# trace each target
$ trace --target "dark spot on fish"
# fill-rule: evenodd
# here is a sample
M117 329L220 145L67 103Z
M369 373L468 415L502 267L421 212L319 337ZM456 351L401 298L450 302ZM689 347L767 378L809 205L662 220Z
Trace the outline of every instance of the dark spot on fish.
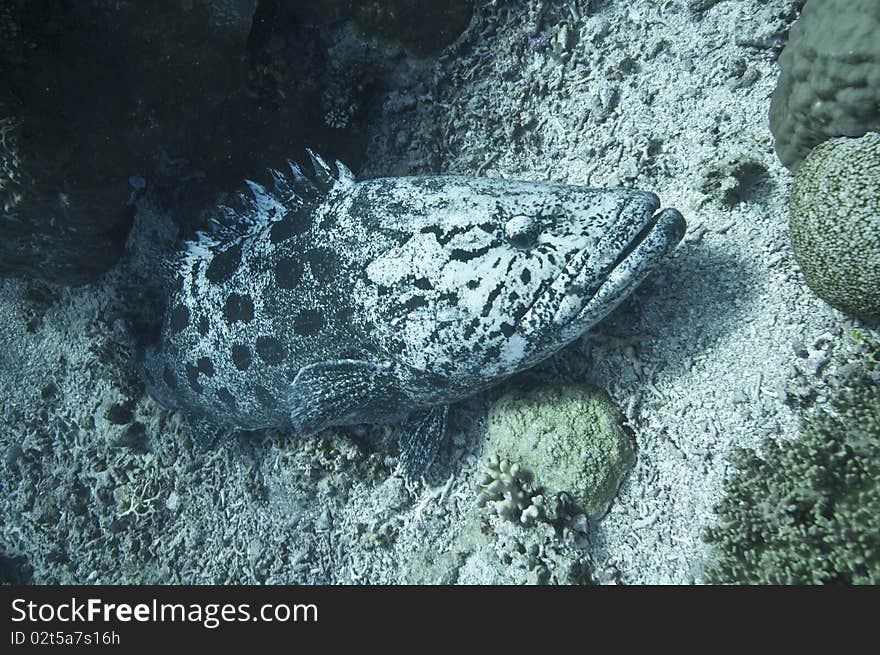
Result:
M321 229L327 229L331 228L337 224L337 218L335 212L327 212L322 218L319 227Z
M450 242L454 237L468 232L472 229L470 225L463 225L450 228L444 232L437 226L430 226L420 229L421 233L430 233L434 234L436 239L439 244L444 246Z
M250 350L247 346L240 344L233 344L231 354L232 360L237 369L242 370L247 370L251 364L252 358Z
M294 319L293 325L295 333L305 336L317 333L324 325L324 318L322 313L313 309L308 309L300 312Z
M173 389L177 389L177 381L170 368L166 365L163 369L163 379L165 383L169 388Z
M348 324L351 320L354 314L354 310L349 306L341 306L335 309L334 314L335 319L340 323L344 324Z
M302 268L298 261L291 258L285 258L278 261L275 267L275 280L278 287L284 289L292 289L296 287L300 281L302 272Z
M505 337L511 337L515 332L515 326L511 324L507 323L502 323L500 326L500 330Z
M437 241L440 245L444 245L449 241L444 239L444 234L442 230L438 226L434 225L430 225L420 229L420 233L425 234L434 234Z
M193 265L190 272L190 291L194 294L192 295L197 295L198 291L197 292L199 279L200 262L198 259Z
M236 399L230 392L227 388L222 387L217 390L217 394L218 398L228 406L233 409L235 408L236 404Z
M520 295L515 291L511 291L511 292L508 297L508 301L511 302L515 302L515 301L520 299Z
M189 364L185 364L185 370L186 376L193 391L200 394L202 393L202 388L198 381L198 369L196 366Z
M483 317L487 317L490 313L493 305L495 301L501 293L503 284L498 284L488 295L486 301L483 308L482 315Z
M231 293L226 301L223 312L228 323L232 323L238 321L250 322L254 316L254 309L253 302L250 296L235 293Z
M199 320L197 326L197 330L199 334L203 336L207 334L209 327L209 322L206 316L202 316Z
M481 230L489 234L494 234L496 229L495 224L491 223L482 223L478 225Z
M473 290L477 289L479 286L479 281L475 279L474 279L467 281L466 285L468 289Z
M202 357L197 360L197 365L198 371L205 375L209 377L213 376L215 371L212 360L207 357Z
M476 333L476 329L479 324L479 319L475 319L477 318L471 320L469 324L465 328L463 335L465 339L469 339Z
M387 286L379 284L380 285L376 285L377 293L377 295L382 296L387 295L391 292L391 288Z
M316 280L323 283L329 281L333 276L337 269L338 263L337 255L331 250L327 248L316 248L307 252L306 257L309 263L312 274Z
M294 236L302 234L310 228L311 208L312 207L305 205L294 210L289 211L285 216L274 224L270 230L269 238L272 243L276 244Z
M176 333L181 331L187 327L189 323L190 315L189 309L185 306L179 303L173 310L171 314L170 326L172 331Z
M241 245L235 245L220 253L215 254L211 262L205 270L205 276L211 283L220 283L229 279L236 271L241 261Z
M268 409L273 409L277 407L277 401L267 389L257 383L252 386L252 393L259 403Z
M420 231L423 233L431 233L435 235L435 239L439 245L444 246L444 247L450 242L454 235L449 232L445 232L438 227L434 226L428 228L424 228Z
M384 209L388 214L392 216L399 217L403 215L407 210L407 204L395 199L393 199L385 204Z
M486 246L472 251L455 248L450 252L450 259L465 262L467 262L487 254L492 248L491 246Z
M416 309L419 307L423 307L428 305L427 300L422 296L413 296L405 302L403 306L407 311L411 311Z
M520 274L520 278L524 284L528 284L531 280L531 273L529 269L525 267Z
M483 357L483 363L488 364L497 361L500 355L500 347L497 345L491 345L486 351Z
M426 278L418 278L413 283L415 287L421 290L430 290L434 288L430 281Z
M269 336L261 336L256 339L255 349L257 353L266 364L275 365L281 363L285 357L285 350L283 344L277 338Z

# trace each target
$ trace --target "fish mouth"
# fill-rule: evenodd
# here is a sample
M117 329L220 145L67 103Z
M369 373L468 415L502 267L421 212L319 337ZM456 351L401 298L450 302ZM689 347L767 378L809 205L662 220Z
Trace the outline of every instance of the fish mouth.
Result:
M557 278L535 301L519 322L522 327L555 325L553 338L560 346L575 338L610 313L675 247L683 238L686 228L685 220L677 210L668 208L658 211L660 204L659 198L651 192L633 192L619 211L613 226L594 247L582 249L573 255Z

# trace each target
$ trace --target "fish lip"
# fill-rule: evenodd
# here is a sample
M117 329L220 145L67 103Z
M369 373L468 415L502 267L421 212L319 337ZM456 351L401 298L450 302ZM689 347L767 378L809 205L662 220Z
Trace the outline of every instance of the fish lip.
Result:
M649 236L659 216L660 199L653 192L633 191L617 212L613 226L600 241L597 245L583 249L567 263L566 270L571 266L577 269L573 274L574 278L586 284L583 290L592 295L615 268L621 264L623 259L632 253L641 242ZM585 264L578 266L578 258L586 259ZM567 290L568 294L575 290L575 282ZM589 285L589 276L596 281Z
M667 258L683 238L687 227L686 221L680 212L673 208L665 208L645 216L641 228L620 252L613 265L596 289L587 297L580 311L563 329L564 334L574 338L614 310L644 279L658 264Z
M576 337L613 310L681 240L687 225L678 210L668 208L660 210L660 202L655 193L638 191L631 194L619 209L613 226L597 245L580 250L571 257L562 271L546 290L538 296L518 323L517 328L525 325L551 322L557 327L551 340L562 344Z

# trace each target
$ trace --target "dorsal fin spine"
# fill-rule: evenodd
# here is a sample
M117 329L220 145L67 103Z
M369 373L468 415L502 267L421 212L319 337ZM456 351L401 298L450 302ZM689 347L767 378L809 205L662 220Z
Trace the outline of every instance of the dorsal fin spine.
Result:
M252 232L260 227L281 219L289 210L298 208L305 204L318 204L333 191L349 188L356 181L351 171L340 162L336 162L337 176L333 174L326 162L311 149L306 149L315 171L313 176L306 175L300 165L290 160L287 161L290 171L289 175L276 169L269 169L269 175L272 180L272 188L268 189L257 182L246 179L245 184L251 193L243 192L235 194L235 204L239 205L238 209L219 203L208 220L209 233L198 233L196 241L187 242L186 249L191 257L195 253Z

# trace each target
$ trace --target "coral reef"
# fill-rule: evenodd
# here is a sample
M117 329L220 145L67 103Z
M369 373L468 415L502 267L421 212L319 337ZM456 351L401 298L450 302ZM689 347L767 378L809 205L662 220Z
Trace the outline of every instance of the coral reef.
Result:
M780 76L770 105L770 125L779 159L792 171L796 171L812 148L826 139L842 136L859 137L867 132L880 129L880 4L874 0L810 0L804 7L800 17L791 30L790 39L779 58Z
M828 303L842 310L860 317L880 318L880 133L869 133L858 139L840 138L826 141L815 148L800 167L796 175L790 198L790 232L794 253L810 287Z
M849 363L850 369L826 407L821 407L803 420L800 438L785 444L767 438L760 453L743 449L735 460L736 471L726 484L727 498L716 508L717 524L706 532L706 539L714 545L718 560L707 573L707 581L755 584L880 584L880 381L875 377L880 356L880 339L864 335L865 352Z
M529 471L534 477L534 484L550 492L567 492L575 505L579 507L592 519L603 515L616 493L620 481L635 461L634 451L628 436L621 427L619 411L603 391L587 385L572 385L567 387L509 391L490 407L484 458L498 470L494 484L499 489L506 489L503 508L506 513L529 512L525 498L514 489L524 479L522 471ZM505 471L499 467L503 460L516 463Z
M494 458L490 458L479 483L478 506L491 506L498 515L510 520L526 523L528 519L525 512L531 505L531 498L525 486L531 476L520 470L519 465Z
M535 525L538 521L560 526L567 526L582 532L586 532L586 522L583 514L578 513L573 506L570 495L566 492L545 495L534 490L531 484L532 475L509 461L490 458L485 467L478 483L477 506L488 507L501 517L528 527Z

